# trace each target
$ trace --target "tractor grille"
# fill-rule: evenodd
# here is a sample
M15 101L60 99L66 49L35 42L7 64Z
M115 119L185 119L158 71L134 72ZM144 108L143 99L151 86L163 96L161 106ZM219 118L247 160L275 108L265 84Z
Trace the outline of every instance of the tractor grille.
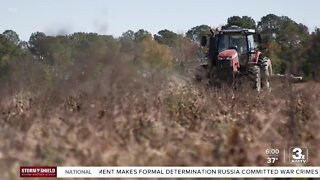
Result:
M231 67L231 60L220 60L218 61L217 62L217 66L220 68L224 68Z

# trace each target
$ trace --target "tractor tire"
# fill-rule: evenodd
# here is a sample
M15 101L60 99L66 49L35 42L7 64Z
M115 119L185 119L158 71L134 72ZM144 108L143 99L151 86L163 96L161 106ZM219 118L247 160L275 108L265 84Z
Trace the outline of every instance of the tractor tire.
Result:
M262 60L261 69L261 84L262 88L264 88L268 90L272 90L271 89L270 87L269 76L273 74L272 70L272 66L271 61L269 58L265 58Z
M257 65L253 65L255 66L250 67L249 72L251 83L252 88L259 92L260 90L261 92L261 71L259 66Z

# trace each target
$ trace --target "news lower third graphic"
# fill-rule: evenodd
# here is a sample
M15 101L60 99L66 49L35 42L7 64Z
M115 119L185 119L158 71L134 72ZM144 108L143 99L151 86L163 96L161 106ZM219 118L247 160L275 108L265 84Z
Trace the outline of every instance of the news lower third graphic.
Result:
M122 167L112 166L99 167L93 166L66 167L44 166L24 166L20 167L20 177L26 177L49 178L53 177L62 178L320 178L320 167L312 166L308 166L308 149L304 147L291 147L286 149L276 148L269 148L265 150L266 160L266 166L225 166L221 167L217 166L206 166L202 167L196 166L195 167L183 166L176 167L170 166L160 166L158 167L154 166L150 167L146 166L127 166L129 167L121 166Z
M158 167L153 166L151 167L144 166L132 167L133 166L125 167L124 166L118 167L108 166L110 167L85 167L23 167L21 170L21 177L40 177L47 178L51 177L64 178L320 178L320 167L312 167L308 166L304 167L300 167L268 166L264 167L246 166L236 167L238 166L222 167L217 166L211 167L172 167L174 166Z

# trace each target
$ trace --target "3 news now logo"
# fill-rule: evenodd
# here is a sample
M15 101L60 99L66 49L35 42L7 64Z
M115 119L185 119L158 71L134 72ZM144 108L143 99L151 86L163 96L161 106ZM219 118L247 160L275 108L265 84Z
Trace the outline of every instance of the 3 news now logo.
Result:
M308 149L306 148L295 147L291 147L289 150L289 159L290 163L301 163L306 164L308 161Z
M24 166L20 167L20 177L57 177L57 167L53 166Z

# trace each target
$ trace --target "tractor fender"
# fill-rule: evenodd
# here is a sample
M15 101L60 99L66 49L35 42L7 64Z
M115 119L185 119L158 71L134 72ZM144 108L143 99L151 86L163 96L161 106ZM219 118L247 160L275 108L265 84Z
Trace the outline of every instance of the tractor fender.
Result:
M255 51L255 52L251 58L251 62L256 63L257 63L259 58L262 54L260 51Z

